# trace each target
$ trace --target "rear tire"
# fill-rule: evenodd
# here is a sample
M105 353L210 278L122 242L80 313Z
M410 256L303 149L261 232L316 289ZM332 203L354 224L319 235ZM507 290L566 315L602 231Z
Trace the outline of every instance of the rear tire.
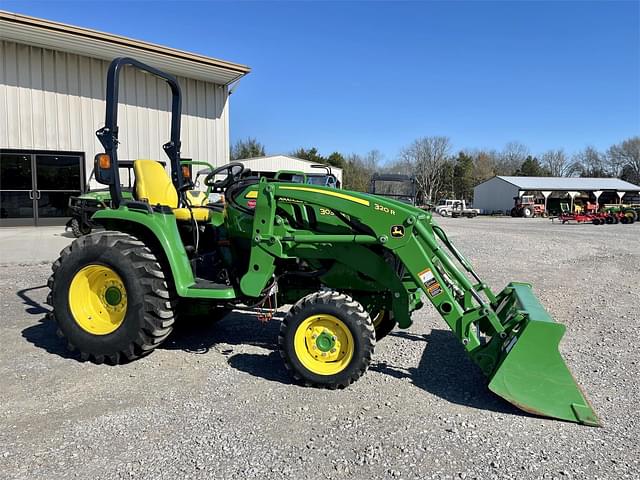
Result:
M69 225L74 236L78 238L84 235L91 233L91 226L87 225L80 219L74 216L71 220Z
M638 220L638 216L637 212L633 209L626 209L625 211L624 209L624 214L631 219L629 223L633 223Z
M50 317L57 323L59 337L65 339L69 350L78 351L81 359L99 363L115 364L136 359L149 353L163 342L170 335L175 320L174 311L175 301L161 266L153 252L141 241L131 235L116 231L104 231L81 237L61 252L61 257L52 265L53 273L47 282L51 291L46 302L53 307Z
M286 367L296 380L306 385L333 389L346 387L363 375L369 366L375 345L375 331L368 313L363 309L362 305L348 296L335 291L324 291L308 295L296 303L285 317L281 325L278 341L280 352Z

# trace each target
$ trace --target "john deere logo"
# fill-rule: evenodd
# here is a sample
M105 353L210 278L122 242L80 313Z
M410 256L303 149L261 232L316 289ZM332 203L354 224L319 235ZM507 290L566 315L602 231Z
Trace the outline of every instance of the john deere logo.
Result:
M391 228L391 236L395 238L401 238L404 236L405 232L404 226L400 225L393 225Z

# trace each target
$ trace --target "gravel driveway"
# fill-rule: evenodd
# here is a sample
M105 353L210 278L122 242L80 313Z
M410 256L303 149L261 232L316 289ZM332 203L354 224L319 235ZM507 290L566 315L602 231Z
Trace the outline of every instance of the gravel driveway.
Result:
M235 313L216 325L200 324L180 325L167 342L150 356L127 365L112 367L81 363L67 353L52 324L44 318L49 264L0 266L1 336L0 363L0 478L208 478L313 479L514 478L640 478L640 408L639 353L632 341L640 330L640 225L555 225L546 220L476 218L439 220L488 283L498 290L511 280L530 281L542 302L557 321L568 325L560 350L604 423L604 428L592 428L525 415L488 391L485 380L431 306L417 313L412 329L396 332L378 343L370 372L345 391L329 391L305 388L292 384L275 349L278 321L263 325L251 314Z

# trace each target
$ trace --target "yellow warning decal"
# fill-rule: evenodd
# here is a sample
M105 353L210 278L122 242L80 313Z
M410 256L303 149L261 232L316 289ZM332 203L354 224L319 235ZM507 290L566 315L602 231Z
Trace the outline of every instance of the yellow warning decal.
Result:
M430 296L434 297L442 293L442 289L441 286L435 278L431 269L428 268L419 273L419 277L425 286Z
M336 197L347 200L366 206L370 206L370 202L366 200L350 195L335 191L331 190L320 190L312 188L306 187L296 187L290 186L284 187L279 187L280 190L294 190L303 191Z
M258 197L258 191L256 190L252 190L254 191L249 191L245 196L244 198L249 199L254 199Z

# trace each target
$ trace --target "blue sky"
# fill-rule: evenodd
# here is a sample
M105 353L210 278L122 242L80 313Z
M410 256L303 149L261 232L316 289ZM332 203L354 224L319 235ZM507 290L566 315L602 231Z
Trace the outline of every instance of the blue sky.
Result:
M132 37L249 65L254 71L243 79L231 98L231 140L252 136L265 143L268 153L287 153L300 146L317 146L321 152L363 153L376 148L389 160L393 160L401 148L422 135L449 135L455 148L502 148L507 141L518 140L529 146L534 153L562 147L571 152L591 144L601 149L640 132L640 1L495 2L141 2L14 2L4 0L0 8Z

